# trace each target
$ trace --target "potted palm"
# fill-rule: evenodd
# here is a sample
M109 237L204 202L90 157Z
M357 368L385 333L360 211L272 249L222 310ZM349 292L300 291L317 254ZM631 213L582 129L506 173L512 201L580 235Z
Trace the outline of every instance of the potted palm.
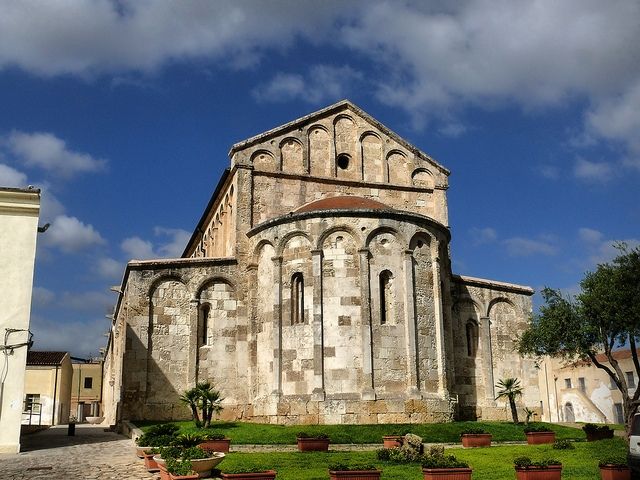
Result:
M582 428L586 435L587 441L591 442L600 440L605 439L613 438L614 431L609 426L605 425L597 425L590 423L586 423Z
M471 480L472 476L472 470L467 463L459 460L453 455L444 455L444 447L437 446L432 448L422 457L422 471L424 480Z
M485 430L481 428L477 428L468 428L462 431L461 436L462 445L465 447L481 447L490 446L491 444L492 435Z
M377 469L374 465L368 464L333 464L329 466L329 470L330 480L379 480L382 471Z
M608 457L600 460L599 464L601 479L604 480L631 480L631 474L630 469L627 464L626 458L623 456L618 457Z
M557 460L550 459L534 462L528 457L522 456L514 459L514 465L517 480L561 480L562 463Z
M258 469L245 467L239 467L227 470L221 474L222 479L227 480L272 480L276 478L277 472L274 470L259 471Z
M555 443L555 433L548 426L542 425L530 424L529 426L525 427L524 431L527 439L527 443L531 445L550 443Z
M298 450L302 452L309 451L328 451L328 447L330 443L329 435L323 434L319 434L315 436L311 436L305 432L299 432L297 436L297 444Z

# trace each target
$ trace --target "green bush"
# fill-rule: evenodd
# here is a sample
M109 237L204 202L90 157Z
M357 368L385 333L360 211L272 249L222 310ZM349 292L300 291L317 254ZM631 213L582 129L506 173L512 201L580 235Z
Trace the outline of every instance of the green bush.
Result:
M429 449L429 451L422 456L421 460L422 468L468 468L469 464L466 462L458 460L454 455L445 455L443 446L434 446Z
M297 433L297 438L309 438L326 440L330 439L328 435L324 433L321 433L313 435L308 434L307 432L302 431Z
M224 434L216 433L206 433L202 434L202 439L205 440L223 440L226 438Z
M334 471L358 471L373 470L377 470L376 466L372 464L360 463L362 464L355 463L351 464L339 463L335 463L328 466L329 470Z
M183 460L202 459L211 457L211 454L199 447L191 447L183 449L180 456Z
M463 430L462 429L461 435L466 434L487 434L488 432L484 429L477 427L470 427Z
M191 460L182 460L169 458L165 460L167 470L172 474L178 476L184 476L189 475L195 473L193 470Z
M176 443L181 446L187 448L196 446L201 443L204 439L204 435L197 433L188 432L180 435L176 438Z
M552 448L558 450L570 450L575 449L575 447L571 441L564 439L560 440L556 440L554 443Z
M591 433L593 434L603 432L608 432L612 430L609 426L605 425L598 425L591 423L586 423L582 428L582 430L586 433Z
M514 459L514 466L518 468L526 469L530 467L538 468L539 467L547 467L551 465L561 465L561 462L555 459L545 459L538 461L532 461L530 457L525 456L521 456Z
M552 432L553 430L547 426L546 425L538 424L531 424L523 429L525 433L540 432Z
M612 455L607 457L602 458L599 462L600 467L607 465L611 465L616 466L625 467L628 465L626 456L620 455Z

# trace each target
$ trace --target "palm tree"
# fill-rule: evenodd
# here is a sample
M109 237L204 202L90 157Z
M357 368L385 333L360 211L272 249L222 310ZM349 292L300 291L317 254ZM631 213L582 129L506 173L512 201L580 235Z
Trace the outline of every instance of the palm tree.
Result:
M200 422L198 407L199 403L200 393L197 387L195 387L185 391L179 398L181 402L187 405L191 410L192 418L196 423L197 426Z
M495 386L501 389L497 392L496 400L501 399L508 399L514 424L518 424L518 419L517 410L515 402L516 397L523 395L523 388L521 387L520 382L517 378L506 378L498 381L497 385Z
M219 412L224 408L220 405L223 399L220 394L220 392L214 389L210 382L201 382L196 385L195 389L197 390L202 411L202 419L204 428L209 428L213 414Z

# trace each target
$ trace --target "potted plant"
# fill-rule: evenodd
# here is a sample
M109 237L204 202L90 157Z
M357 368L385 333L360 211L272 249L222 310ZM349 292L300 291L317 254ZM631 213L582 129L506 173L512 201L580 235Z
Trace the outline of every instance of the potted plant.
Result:
M586 435L588 442L595 441L606 439L613 438L614 431L609 426L605 425L597 425L590 423L586 423L582 428Z
M554 443L555 439L555 433L548 427L544 425L536 425L532 424L527 427L525 427L524 431L527 439L527 443L532 445L537 444Z
M398 448L402 446L403 442L404 433L395 432L389 435L383 435L383 448L388 449L394 448Z
M514 465L517 480L561 480L562 463L557 460L550 459L534 462L528 457L522 456L514 459Z
M377 469L374 465L368 464L333 464L329 466L329 470L330 480L340 480L344 479L355 480L379 480L382 471Z
M437 446L432 448L422 457L422 471L424 480L471 480L472 470L466 462L460 461L453 455L444 455L444 447Z
M320 434L315 436L311 436L305 432L299 432L297 436L297 444L298 450L302 452L307 451L328 451L328 447L330 442L328 435L324 434Z
M165 468L169 475L169 480L196 480L199 478L198 473L193 470L191 461L187 460L176 459L168 458L166 462Z
M232 439L226 438L224 434L210 433L206 433L202 435L201 442L197 445L204 450L209 451L213 451L225 453L229 453L231 440Z
M221 474L222 479L229 480L272 480L276 478L277 472L274 470L259 471L259 470L246 467L237 467L226 471Z
M220 452L208 452L198 447L190 447L186 448L181 446L173 446L159 449L159 455L157 450L152 450L157 453L153 458L158 465L162 465L170 460L190 461L192 470L198 473L199 478L207 477L211 474L211 470L225 458L225 454Z
M462 431L461 436L462 445L465 447L482 447L491 445L492 435L482 428L472 427L473 428L468 428Z
M631 474L630 469L627 464L627 459L623 456L617 457L607 457L599 461L600 474L602 480L631 480Z
M175 443L176 437L179 427L174 424L162 424L152 426L145 432L135 440L136 446L136 455L140 458L144 458L145 451L148 454L152 448L157 447L169 446Z

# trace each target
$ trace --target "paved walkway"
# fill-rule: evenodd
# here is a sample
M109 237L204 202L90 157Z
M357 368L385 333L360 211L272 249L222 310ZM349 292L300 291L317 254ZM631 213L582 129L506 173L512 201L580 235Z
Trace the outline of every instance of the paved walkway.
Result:
M0 477L4 480L34 480L39 479L56 480L60 479L79 480L106 480L110 479L127 480L153 480L156 476L147 472L142 461L135 456L131 439L96 426L77 424L75 436L67 436L67 425L53 427L49 429L22 437L22 451L18 454L0 454Z

